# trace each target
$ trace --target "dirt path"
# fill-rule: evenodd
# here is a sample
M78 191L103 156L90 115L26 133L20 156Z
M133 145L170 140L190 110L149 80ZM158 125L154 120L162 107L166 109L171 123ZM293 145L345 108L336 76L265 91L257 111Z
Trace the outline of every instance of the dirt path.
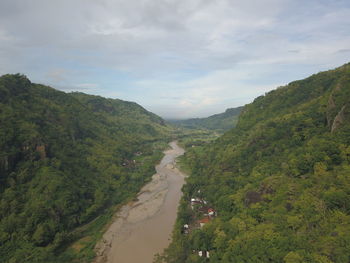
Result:
M97 263L152 263L155 254L161 252L169 245L171 234L176 218L178 204L182 194L181 188L184 183L184 176L175 166L175 159L184 153L184 150L177 145L175 141L170 143L172 149L164 152L165 154L160 164L156 166L157 173L152 177L152 181L143 187L137 197L138 201L127 205L123 206L116 215L115 219L103 236L102 240L96 245L95 249L98 255L94 262Z

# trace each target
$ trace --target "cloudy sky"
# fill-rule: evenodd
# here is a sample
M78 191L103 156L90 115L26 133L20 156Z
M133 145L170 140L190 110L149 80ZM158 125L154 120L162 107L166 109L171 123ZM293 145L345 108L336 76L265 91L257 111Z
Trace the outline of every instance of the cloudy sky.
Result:
M166 118L200 117L222 112L227 108L246 104L267 91L317 72L339 66L350 61L350 0L118 0L0 0L0 74L20 72L28 76L32 81L50 85L65 91L76 91L133 101Z

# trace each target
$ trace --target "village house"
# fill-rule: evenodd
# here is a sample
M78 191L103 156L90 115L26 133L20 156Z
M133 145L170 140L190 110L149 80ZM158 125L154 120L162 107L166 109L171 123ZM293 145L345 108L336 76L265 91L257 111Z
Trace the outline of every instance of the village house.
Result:
M191 198L191 203L202 203L202 200L199 198Z
M213 217L215 217L217 214L215 210L211 208L209 208L208 211L208 216Z
M204 215L204 216L208 216L208 210L209 208L205 206L201 206L203 207L199 207L198 210L198 211Z
M202 200L198 198L191 198L191 207L193 211L195 205L201 205L202 204Z
M206 224L210 222L210 220L207 216L206 218L201 219L197 221L197 222L201 228Z
M198 255L201 257L203 257L210 258L210 254L209 251L198 251Z
M186 223L183 227L183 232L184 234L188 234L189 232L189 225L187 224Z

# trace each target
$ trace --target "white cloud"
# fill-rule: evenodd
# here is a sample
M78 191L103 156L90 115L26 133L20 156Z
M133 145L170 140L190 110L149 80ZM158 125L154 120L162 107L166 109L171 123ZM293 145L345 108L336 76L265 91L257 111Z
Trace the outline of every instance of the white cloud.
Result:
M174 118L178 117L185 118L196 116L204 117L216 113L224 111L225 108L232 107L237 107L245 104L251 102L254 97L261 95L270 90L279 86L284 83L271 82L270 84L250 83L254 73L253 64L240 69L220 70L208 73L207 75L186 81L174 82L171 83L154 80L144 80L137 83L141 90L154 90L154 96L157 96L158 100L151 99L146 102L149 109L153 109L157 111L160 108L171 108L163 115L168 118ZM166 106L174 103L174 97L181 114L177 111L173 112L173 107ZM255 78L262 78L266 72L261 71L257 74L255 70Z
M222 111L225 107L247 102L268 89L274 88L276 84L284 83L317 71L340 65L350 60L350 52L339 52L350 48L350 5L349 1L312 0L308 1L294 0L191 0L187 1L167 0L55 0L51 1L39 0L24 1L18 0L2 0L0 4L0 74L20 72L27 74L35 81L51 84L58 88L76 87L76 83L95 84L86 91L107 96L119 96L152 106L158 114L167 115L181 114L188 116L202 115ZM163 99L169 97L178 99Z

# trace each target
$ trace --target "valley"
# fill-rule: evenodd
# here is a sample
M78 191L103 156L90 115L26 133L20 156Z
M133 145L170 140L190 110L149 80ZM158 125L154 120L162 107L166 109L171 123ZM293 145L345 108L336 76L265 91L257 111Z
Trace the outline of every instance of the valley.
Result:
M65 93L43 85L31 83L24 75L5 75L0 78L0 150L0 257L3 262L16 263L45 262L49 263L74 262L114 263L118 262L147 263L178 263L227 262L339 263L348 262L350 258L350 180L349 176L350 166L350 65L346 64L338 68L319 73L268 92L245 106L206 118L169 123L135 103L79 93Z
M136 262L152 263L155 254L161 252L169 245L171 234L176 218L176 214L179 201L182 194L181 189L184 183L185 175L180 172L176 167L176 158L184 153L184 150L177 145L175 142L170 143L171 149L165 151L163 159L156 167L157 173L153 175L152 181L145 185L137 196L136 200L122 207L115 217L115 221L111 224L96 247L97 253L96 263Z

